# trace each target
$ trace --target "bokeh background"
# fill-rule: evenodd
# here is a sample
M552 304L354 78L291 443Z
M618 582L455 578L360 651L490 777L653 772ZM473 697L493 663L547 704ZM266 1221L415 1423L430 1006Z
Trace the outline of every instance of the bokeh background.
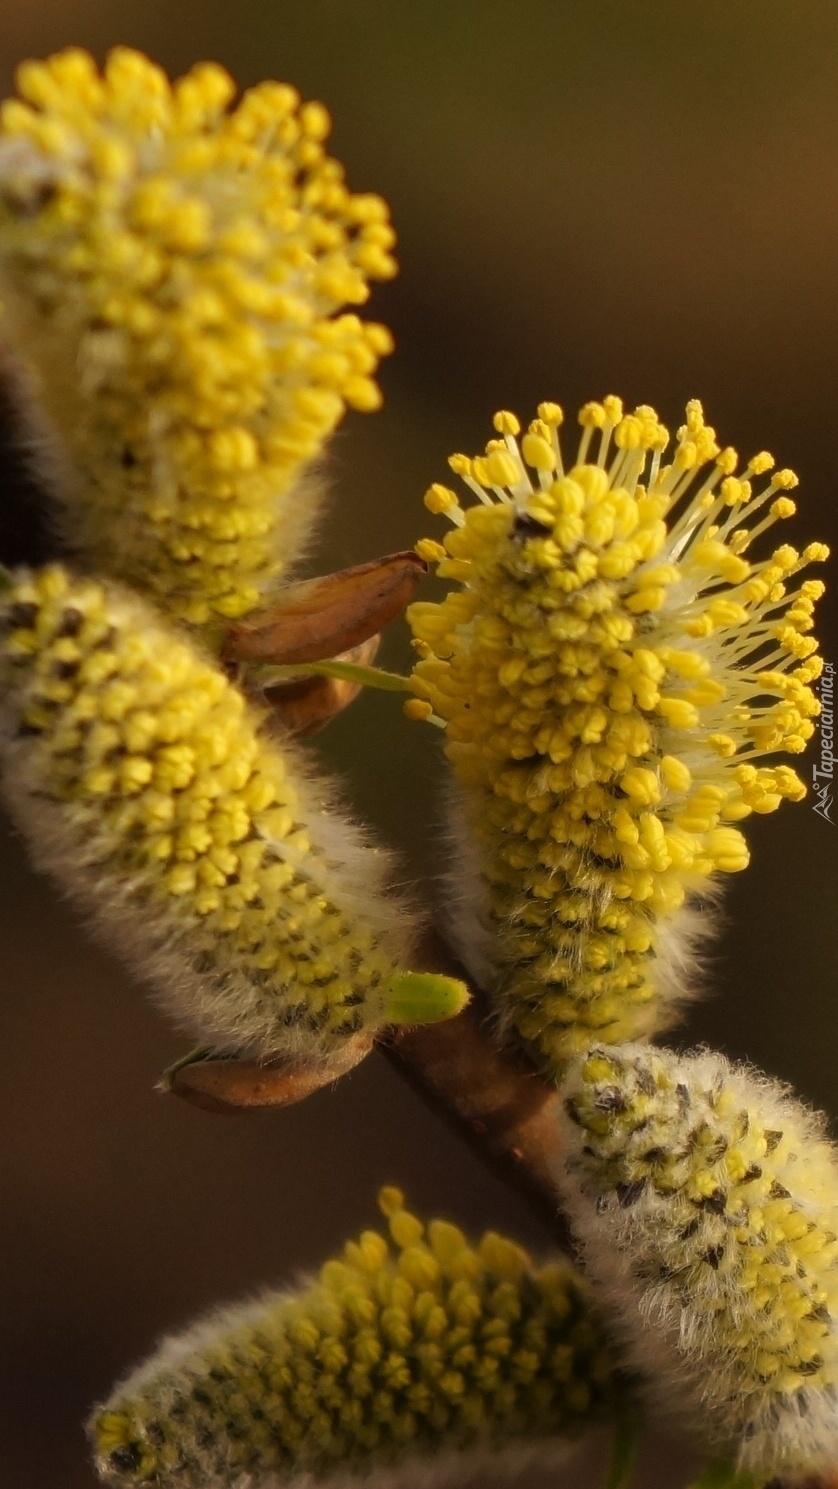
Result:
M174 73L207 56L224 62L243 85L274 75L329 103L352 186L385 194L400 232L401 278L375 293L373 312L396 330L398 353L384 368L385 409L373 418L353 416L333 444L333 503L317 562L325 568L406 546L435 526L420 506L423 488L444 475L449 451L480 448L498 405L529 415L539 398L570 406L611 391L656 405L671 425L689 396L701 396L723 439L747 453L767 446L803 477L793 540L834 535L838 319L838 9L833 0L458 0L237 0L33 0L1 7L0 84L9 93L16 61L76 42L100 56L115 42L141 46ZM546 1238L525 1208L449 1137L379 1058L296 1110L239 1119L211 1117L154 1093L157 1074L185 1049L123 969L86 939L73 915L29 869L10 832L0 861L2 1114L0 1476L18 1489L90 1489L94 1482L79 1425L91 1403L154 1339L213 1301L235 1297L315 1263L372 1217L378 1182L400 1181L418 1206L475 1226L502 1225L538 1248ZM730 883L708 1000L695 1005L679 1036L752 1058L835 1112L838 832L804 804L752 823L753 867ZM358 810L403 849L407 877L430 880L439 866L438 742L383 695L363 699L318 743ZM687 1465L664 1446L647 1455L644 1483L683 1483ZM0 513L11 558L20 514L7 479ZM389 638L385 661L397 666L407 655L404 633Z

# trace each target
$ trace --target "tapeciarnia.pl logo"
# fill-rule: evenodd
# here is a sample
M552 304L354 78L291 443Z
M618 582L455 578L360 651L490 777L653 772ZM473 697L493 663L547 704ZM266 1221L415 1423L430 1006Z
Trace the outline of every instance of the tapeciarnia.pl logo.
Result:
M819 761L812 766L813 810L831 823L835 822L830 814L833 803L832 789L834 772L833 731L834 669L832 663L825 663L818 688L821 705L821 711L818 721L819 751Z

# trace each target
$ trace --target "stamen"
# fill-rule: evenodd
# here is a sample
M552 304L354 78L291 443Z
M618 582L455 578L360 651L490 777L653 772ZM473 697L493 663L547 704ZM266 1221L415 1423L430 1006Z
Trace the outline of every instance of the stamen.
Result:
M476 462L461 453L450 456L448 463L454 474L458 475L483 505L492 505L492 501L486 490L476 478L475 467Z

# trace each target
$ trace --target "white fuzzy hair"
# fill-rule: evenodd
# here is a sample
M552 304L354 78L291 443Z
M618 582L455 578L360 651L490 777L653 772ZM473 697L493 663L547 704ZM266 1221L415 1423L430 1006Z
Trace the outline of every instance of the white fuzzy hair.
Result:
M500 1448L484 1445L458 1451L449 1449L428 1456L408 1458L394 1467L352 1471L337 1468L326 1477L304 1473L283 1480L274 1474L263 1476L246 1475L232 1482L207 1479L203 1489L321 1489L325 1485L332 1489L403 1489L580 1489L579 1461L584 1451L578 1442L555 1438L546 1438L538 1442L523 1441ZM592 1482L600 1481L598 1473Z

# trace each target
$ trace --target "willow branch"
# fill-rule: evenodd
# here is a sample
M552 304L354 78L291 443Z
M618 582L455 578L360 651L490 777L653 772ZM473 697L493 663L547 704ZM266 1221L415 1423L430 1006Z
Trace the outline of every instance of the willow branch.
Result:
M545 1082L525 1054L509 1047L501 1048L492 1033L491 1017L484 994L476 990L469 1005L454 1020L395 1030L378 1046L404 1079L500 1180L522 1194L539 1218L563 1243L567 1238L566 1227L558 1212L553 1175L559 1162L560 1097L556 1089ZM422 947L422 964L461 978L465 974L440 936L428 935Z
M439 1116L460 1136L500 1180L523 1195L542 1222L564 1242L567 1233L558 1209L552 1175L559 1161L558 1092L548 1087L524 1057L497 1048L487 1030L487 1017L478 998L452 1021L396 1031L379 1046L397 1071Z

